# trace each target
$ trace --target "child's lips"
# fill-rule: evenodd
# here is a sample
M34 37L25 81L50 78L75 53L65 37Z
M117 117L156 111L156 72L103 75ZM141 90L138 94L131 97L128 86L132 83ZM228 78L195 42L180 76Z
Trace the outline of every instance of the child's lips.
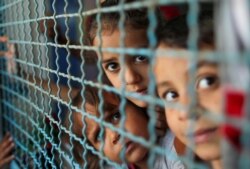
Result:
M147 88L142 88L144 89L140 89L136 90L136 93L138 93L142 95L148 94L147 93Z
M135 147L136 149L136 143L135 143L132 141L127 141L126 144L126 154L130 153Z
M188 135L191 140L193 140L195 144L203 143L207 141L213 137L216 133L218 131L218 127L211 127L213 128L200 129L191 134Z

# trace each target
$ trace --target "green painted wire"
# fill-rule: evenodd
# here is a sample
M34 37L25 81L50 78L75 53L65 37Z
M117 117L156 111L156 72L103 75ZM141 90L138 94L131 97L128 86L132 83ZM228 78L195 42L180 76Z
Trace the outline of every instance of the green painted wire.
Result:
M44 29L45 27L44 35L45 43L44 41L45 47L44 45L45 51L45 55L44 57L46 61L45 66L49 68L49 50L47 45L48 41L47 34L46 20L44 20L43 23ZM40 91L42 98L43 96L43 101L41 105L47 109L42 109L45 111L43 112L49 111L48 109L52 110L51 105L51 99L50 97L46 97L47 98L45 102L45 98L45 95L41 92ZM41 73L44 72L46 78L49 79L47 85L48 83L49 89L50 91L50 79L49 72L42 69L42 65L43 64L39 65L39 70L41 70ZM44 114L42 121L44 123L43 130L46 131L47 127L46 117ZM42 10L43 8L43 14L41 15L45 16L46 14L46 6L45 1L43 1ZM47 147L47 142L44 136L43 138L44 145L43 149L46 149ZM41 75L40 89L41 88L42 90L43 79ZM49 162L46 157L45 159L45 166L48 166ZM47 100L49 104L47 106ZM45 154L47 154L47 151L45 151ZM39 156L42 157L41 155ZM41 158L39 159L42 160ZM60 155L59 157L61 157ZM59 145L60 147L60 144Z
M31 118L36 119L36 121L38 125L42 125L39 120L40 119L40 115L38 111L35 109L30 109L32 110L30 116ZM35 1L35 3L30 2L29 6L29 10L32 11L33 9L33 5L35 5L34 7L35 11L34 17L30 11L29 17L31 18L33 17L38 18L37 11L38 5L36 1L36 0ZM32 134L36 140L36 138L38 138L37 143L42 146L42 143L40 138L39 133L36 128L32 128ZM36 46L31 45L31 49L32 53L31 55L31 59L30 59L33 64L35 64L35 61L34 52L38 51L34 49L37 49ZM34 92L34 96L32 92L32 97L34 97L35 95L34 101L38 106L40 101L38 97L38 90L35 89ZM36 83L37 85L36 78L36 73L34 68L32 68L32 77L35 85ZM39 22L35 22L37 23L32 24L30 24L31 30L34 30L32 29L34 25L35 24L35 26ZM34 153L38 152L37 151L34 146L35 145L32 145L33 149ZM33 32L37 34L38 32L38 28L37 26L35 28L36 32ZM39 58L40 56L40 51L39 49L38 56ZM31 37L30 39L35 39ZM38 164L41 166L41 163ZM40 154L39 156L41 157Z
M125 72L126 66L122 66L124 67L121 69L119 77L122 83L121 90L120 88L121 96L122 96L121 99L119 107L119 111L121 114L121 119L119 125L119 127L120 129L125 131L125 127L126 115L125 111L126 101L125 93L126 89ZM121 8L120 12L119 10L120 16L120 20L119 18L118 26L120 34L119 41L119 47L121 48L125 48L125 39L126 35L125 22L126 17L125 16L125 10L123 9L125 2L125 0L121 0L117 6L120 6ZM123 160L124 164L126 160L125 156L126 152L126 148L127 147L123 146L122 150L119 155L122 162ZM119 62L122 64L120 65L125 65L125 55L124 53L120 53L119 58ZM125 138L121 134L120 141L121 139L121 143L125 143ZM124 168L127 168L126 164L125 166L121 166Z
M189 8L187 16L187 22L189 30L189 34L187 42L189 51L194 51L191 53L193 54L186 56L191 58L189 64L191 65L189 71L189 75L190 81L188 86L187 87L188 94L192 99L191 98L191 103L188 105L187 110L189 110L196 105L197 105L197 99L195 89L193 86L195 86L195 76L197 69L197 65L198 59L197 61L198 47L197 45L199 33L198 28L198 24L199 6L198 1L194 0L191 0L188 2ZM192 149L187 149L185 153L185 156L184 161L186 161L188 168L193 168L195 164L194 161L194 155L193 151L190 150ZM189 124L188 129L190 132L194 130L195 124L195 122ZM195 116L195 114L189 114L190 117Z
M22 1L22 8L24 9L28 9L27 11L23 11L22 14L23 19L28 18L30 18L31 14L30 9L29 7L30 3L29 1ZM23 118L23 122L24 130L26 130L26 133L29 129L28 125L29 126L27 118L29 117L28 112L33 112L33 110L30 106L26 106L26 116L27 117ZM24 27L24 39L31 40L32 40L31 33L31 29L30 24L25 24ZM24 54L26 64L29 61L30 57L32 54L30 49L28 45L25 45L25 49ZM29 167L28 160L29 160L27 155L25 153L24 155L24 162L26 167ZM30 151L29 146L30 148L30 144L28 139L26 136L26 139L24 141L27 149ZM28 100L32 100L31 92L28 88L27 93L27 97L30 99ZM29 79L29 70L30 72L29 66L26 70L26 74L27 73L25 78L28 79Z
M67 41L66 44L66 48L67 54L66 58L67 64L67 74L70 75L70 71L71 65L69 58L70 60L70 51L68 47L70 42L69 35L69 26L68 22L69 18L67 16L65 19L66 30L65 35ZM72 87L70 83L70 79L67 79L67 84L69 88L69 90L67 94L69 99L69 106L73 105L72 104L72 97L71 95ZM71 156L70 161L72 166L73 166L74 158L73 149L74 145L73 144L73 140L71 136L70 138L70 152ZM69 108L69 129L71 133L72 131L73 123L72 116L73 114L72 109ZM64 13L67 14L67 10L68 6L69 5L68 0L64 0L65 4L64 9Z
M58 90L57 93L57 97L60 98L61 89L60 86L60 81L59 70L60 65L59 64L59 57L60 57L58 52L58 48L59 47L55 46L55 50L56 58L55 63L56 61L56 85ZM55 33L54 41L57 45L58 43L58 37L60 36L57 31L57 28L58 24L56 18L57 15L56 0L54 0L52 4L53 14L53 19L54 25L53 30ZM66 155L65 154L63 151L59 156L60 162L59 167L62 168L63 168L63 161L62 154ZM60 129L58 134L59 142L59 147L62 147L63 141L62 143L61 139L62 133ZM57 102L58 112L58 117L60 117L62 112L62 110L59 102ZM59 120L59 123L62 122L60 118ZM50 80L50 77L49 78Z
M17 20L22 20L23 18L23 13L22 15L23 9L22 11L23 7L22 9L23 1L22 3L18 5L17 14ZM18 36L19 40L22 39L24 39L24 33L22 33L22 30L24 30L24 25L17 25L19 31L18 32ZM23 92L19 93L24 96L26 95L26 85L25 87L24 83L20 83L21 85L21 91ZM20 66L20 72L21 78L22 76L24 79L25 74L24 76L24 71L25 71L23 66ZM21 133L18 135L20 135L19 137L21 142L23 141L24 143L24 136L23 138ZM24 49L19 53L24 53L25 49L25 46L23 45L21 45L21 49ZM23 121L23 119L21 118L19 118L19 124L21 125ZM25 103L23 106L23 109L27 109L27 105ZM22 158L23 157L22 153L21 151L20 158ZM23 101L24 100L18 99L22 101L23 104ZM20 164L24 165L22 160L22 163Z
M86 101L84 95L85 90L85 86L83 82L84 82L85 76L84 68L85 64L84 51L84 49L80 49L81 64L80 69L82 74L81 79L81 86L82 84L81 93L82 101L81 105L81 109L84 110L85 110L85 105ZM83 40L85 37L85 35L83 31L85 25L84 24L84 20L82 15L81 15L84 9L84 1L78 0L79 8L78 12L79 14L79 22L78 29L80 33L80 46L81 46L85 45ZM87 149L85 145L87 144L86 127L88 126L84 125L83 126L82 130L83 142L82 146L83 148L83 152L81 152L82 158L83 156L83 161L84 163L82 167L85 169L87 169L88 165L88 161L87 154L88 153ZM86 116L82 115L82 119L81 120L83 124L86 124L85 117Z
M149 95L154 97L155 99L155 77L153 73L153 68L155 61L155 57L153 57L155 54L155 49L157 45L157 39L155 33L156 27L158 22L156 17L155 10L157 3L157 1L151 1L151 5L148 8L148 13L149 25L147 31L147 36L149 40L149 49L151 49L147 55L150 61L149 63L150 63L149 67L148 76L150 80L149 83L148 93ZM155 129L156 119L155 104L151 102L149 102L148 111L149 117L149 121L148 128L150 136L149 142L152 146L156 144L156 138L157 140ZM148 158L147 164L149 168L153 168L154 166L154 162L156 158L156 154L154 150L155 149L150 149L150 154Z
M41 47L37 47L38 51L38 63L39 69L38 67L39 72L39 76L38 77L40 80L40 84L38 84L40 88L43 88L43 79L42 74L43 72L41 68L43 63L42 62L42 52ZM39 101L41 101L40 107L41 106L43 110L43 112L45 112L47 107L45 99L43 96L44 95L40 92L38 93L41 95L37 95L41 97L36 101L38 101L37 103L39 106ZM45 6L44 1L42 4L40 3L42 2L38 3L39 1L35 0L35 4L36 6L35 8L36 14L35 18L40 18L38 17L43 14L40 14L39 16L39 4L40 6L41 4L44 10L43 12L45 12ZM38 117L37 118L37 122L40 123L42 122L42 124L41 124L44 130L45 131L46 131L46 127L47 125L45 120L46 120L44 115L42 114ZM42 148L46 150L47 146L47 143L43 136L42 138L42 136L41 133L38 133L39 136L37 137L40 139L40 143L42 146ZM35 23L36 27L35 26L36 34L36 39L35 41L39 42L40 40L40 32L37 30L39 30L40 22L38 21ZM46 158L45 157L45 162L44 166L47 166L48 164L48 162ZM35 75L33 77L34 81L36 80ZM41 154L39 154L40 158L42 161ZM47 46L43 47L47 50ZM44 152L47 154L47 151ZM47 30L45 30L46 33ZM44 28L46 29L46 27Z
M102 80L103 74L102 66L101 62L102 54L101 50L103 41L102 40L101 35L102 37L102 30L101 17L101 13L98 12L96 15L96 18L95 18L98 24L97 25L97 32L96 37L97 35L98 41L99 41L97 54L98 56L97 66L98 70L99 73L97 78L98 82L98 83L102 84ZM103 113L104 102L102 98L102 89L99 89L98 92L98 97L100 101L99 105L98 106L99 118L102 122L104 119L104 111ZM102 140L104 140L105 134L105 129L102 123L100 123L100 133L99 133ZM103 153L104 148L104 144L105 143L101 142L100 149L99 149L101 156L104 156L104 151ZM96 0L96 9L99 10L101 9L101 5L99 0ZM102 158L99 162L99 167L102 169L104 169L104 162Z

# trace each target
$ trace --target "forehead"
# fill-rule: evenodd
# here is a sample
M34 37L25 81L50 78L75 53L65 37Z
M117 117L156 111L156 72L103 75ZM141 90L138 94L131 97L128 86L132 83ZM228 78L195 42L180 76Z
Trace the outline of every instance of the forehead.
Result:
M107 105L108 108L108 105L119 106L119 102L120 102L118 97L112 93L104 92L103 95L104 101L105 103L103 104Z
M118 97L117 98L114 94L110 93L104 92L102 96L103 96L104 102L102 108L101 107L103 114L104 112L104 115L110 112L113 112L115 110L119 107L119 102L120 104ZM93 116L99 117L100 115L99 109L99 105L98 104L94 105L87 102L85 104L85 109L87 113Z
M141 109L132 103L127 102L125 109L126 116L129 117L133 117L133 120L138 121L138 119L143 118L141 117L145 118L147 116L145 111L144 113L143 110L144 109Z
M168 46L162 43L160 43L157 49L161 52L157 57L154 69L155 75L156 73L156 78L158 82L163 80L168 77L170 77L181 78L175 75L183 75L188 76L188 74L192 65L193 65L192 61L188 58L190 54L187 49L185 49L173 47ZM217 63L207 60L202 59L197 61L197 69L200 70L200 68L206 68L210 67L210 70L215 68L216 71L217 69ZM208 46L203 46L200 51L212 51L214 47ZM179 56L175 54L177 56L172 55L171 57L171 53L174 52L174 51L179 52L183 55L184 54L185 56ZM168 49L169 51L170 53L168 53Z
M146 30L142 29L125 28L125 36L124 43L125 47L137 48L147 46L148 44L148 40L146 32ZM102 38L102 47L106 48L110 47L111 48L115 48L120 47L120 41L121 33L119 29L115 29L114 31L104 30L102 33L101 40ZM94 46L98 46L98 45L100 41L100 37L96 36L93 42Z
M167 46L163 44L160 44L157 49L162 52L157 56L154 69L156 75L158 79L164 77L162 74L166 75L166 74L170 73L172 74L181 73L178 71L183 71L186 69L187 69L188 64L188 60L187 59L178 57L170 56L167 52L168 49L172 51L187 51L185 50L176 48L172 48ZM165 51L162 50L167 50Z
M104 95L105 101L103 107L104 119L105 121L106 116L110 114L108 113L113 113L114 110L118 109L119 104L118 106L116 103L118 103L117 100L118 99L108 97L106 99ZM89 117L87 117L85 118L86 126L87 136L90 138L92 138L93 134L100 126L100 124L93 119ZM86 103L85 109L88 114L94 116L95 118L99 118L100 117L100 113L98 109L98 105L96 106L92 105L88 103Z

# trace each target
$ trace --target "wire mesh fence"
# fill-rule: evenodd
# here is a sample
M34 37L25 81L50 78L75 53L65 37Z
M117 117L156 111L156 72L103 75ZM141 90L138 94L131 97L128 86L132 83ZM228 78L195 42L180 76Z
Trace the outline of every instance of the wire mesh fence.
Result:
M249 18L249 1L245 0L234 1L162 0L105 0L101 1L81 0L1 0L0 5L0 36L9 38L1 43L0 72L1 108L1 133L10 132L15 142L14 160L19 168L171 168L249 168L250 149L249 76L250 63L249 50L250 25Z

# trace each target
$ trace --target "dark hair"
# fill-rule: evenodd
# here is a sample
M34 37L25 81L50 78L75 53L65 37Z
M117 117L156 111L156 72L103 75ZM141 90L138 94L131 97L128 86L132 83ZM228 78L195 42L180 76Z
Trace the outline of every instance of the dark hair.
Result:
M187 48L188 47L188 43L189 29L187 21L187 15L182 15L168 22L167 23L163 29L162 28L158 28L159 35L160 39L159 38L160 42L171 47L183 48ZM201 45L209 45L214 46L215 42L214 41L214 32L213 15L212 11L204 11L199 14L198 21L198 38L197 43L198 47L201 47Z
M91 152L90 150L84 150L87 151L86 158L87 161L84 161L82 154L83 154L84 146L77 141L73 139L73 146L72 153L75 161L82 166L83 166L83 164L87 162L87 168L92 169L98 169L100 168L98 163L99 159L99 157ZM82 98L81 92L79 92L72 102L72 105L77 107L80 109L83 102L83 97L85 98L85 103L88 103L96 107L96 110L98 110L99 100L100 102L98 95L98 88L93 87L89 86L85 86L85 90ZM68 133L63 132L63 138L65 143L69 143L70 137ZM67 119L70 118L68 113L67 112L67 117L64 122L64 126L68 129L70 125L70 121ZM73 133L77 132L75 127L79 127L80 125L75 123L73 120ZM74 109L73 112L72 116L74 116L74 115L79 112L74 112ZM91 144L87 139L87 143L91 145ZM105 91L103 91L103 94L105 94ZM104 105L104 109L106 108Z
M73 99L73 105L77 107L80 107L83 101L83 97L85 98L85 103L87 103L91 105L95 106L96 110L98 110L98 106L100 102L99 96L98 95L98 91L99 89L95 87L85 85L85 90L82 98L81 92ZM104 111L107 110L109 110L109 104L105 104L105 98L109 96L106 95L111 94L113 95L111 96L119 100L119 96L115 94L113 94L104 90L102 90L102 97L104 100L104 108L103 106ZM117 106L119 106L118 104Z
M85 147L80 142L74 139L72 141L72 152L69 151L69 150L66 145L67 144L71 144L70 139L71 135L70 137L69 133L62 130L61 138L63 143L61 148L69 155L71 155L71 152L73 156L73 160L79 164L81 166L85 165L86 162L87 168L92 169L98 169L100 168L98 164L99 158L98 156L94 154L89 150L84 148ZM63 126L67 129L69 130L70 124L71 122L68 120L78 112L73 112L72 116L70 117L68 112L66 115L67 118L64 119ZM76 134L75 125L74 127L75 123L73 120L73 133ZM84 161L83 154L84 149L87 152L85 156L86 160L87 161ZM69 165L69 163L65 161L65 164L63 165ZM76 100L80 101L81 100L80 97L76 96L79 98ZM75 104L77 105L76 106L80 104L80 102L79 102ZM81 139L81 136L77 136L80 137ZM66 166L69 167L71 166Z
M83 95L85 99L85 103L87 103L93 106L95 106L95 110L99 111L98 110L98 106L100 102L100 100L98 94L98 88L92 87L90 86L86 86L85 88L84 95ZM105 101L107 97L111 96L116 99L120 100L120 96L117 95L103 90L102 93L102 98L104 102L103 109L104 111L108 111L114 108L112 107L115 106L116 106L116 105L110 102L109 103ZM80 92L73 100L73 105L77 107L80 107L83 101L83 98ZM147 110L146 108L142 108L135 105L135 104L128 100L126 100L127 104L132 104L130 105L136 106L136 108L143 112L146 112ZM118 105L117 105L118 108L120 106ZM144 114L147 116L147 113Z
M125 19L125 27L129 27L135 29L147 29L149 25L148 15L147 12L147 8L141 8L139 9L132 9L126 10L124 11ZM118 28L118 24L120 19L120 15L119 11L116 11L112 12L106 13L101 13L100 15L101 25L103 30L106 31L108 30L111 33ZM89 35L89 41L90 45L93 45L93 41L96 36L97 31L98 27L98 23L96 19L96 14L87 19L91 20L89 22L89 26L86 27L88 27L87 32ZM101 8L115 6L119 5L119 0L106 0L102 3L101 4ZM158 28L163 22L163 17L158 8L156 10L156 15L158 23ZM126 3L127 3L135 1L136 0L126 0L125 4Z
M85 90L84 93L82 98L82 96L81 92L73 99L72 104L77 107L80 107L83 101L83 98L84 97L85 98L85 102L91 104L91 105L95 105L98 106L99 101L98 94L98 90L96 88L88 86L85 86Z

